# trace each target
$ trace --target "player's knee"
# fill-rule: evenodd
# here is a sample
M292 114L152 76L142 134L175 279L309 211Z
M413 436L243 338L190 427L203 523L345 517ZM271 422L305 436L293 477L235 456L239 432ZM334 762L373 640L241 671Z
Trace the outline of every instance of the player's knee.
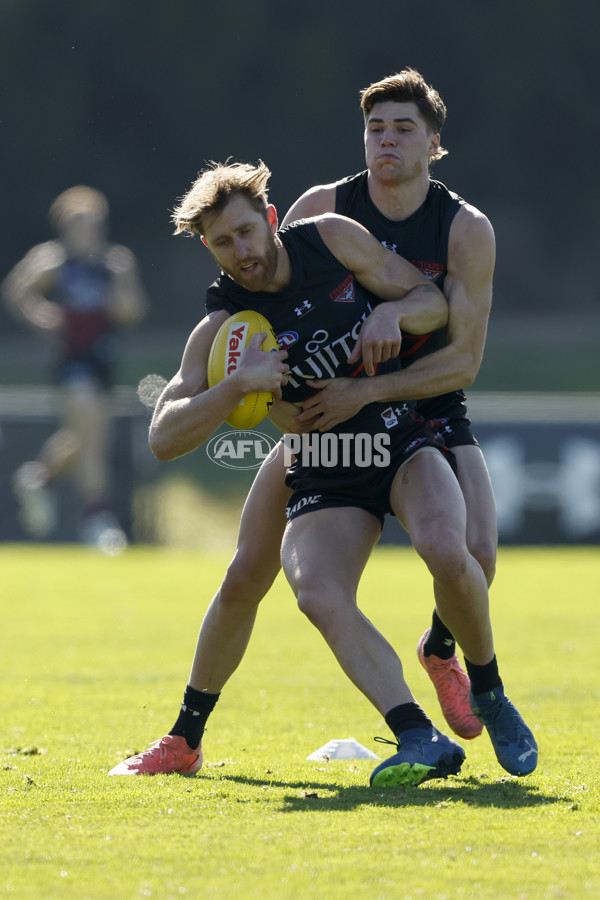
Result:
M433 577L441 583L454 583L463 578L468 568L468 552L466 546L456 539L454 535L448 532L430 531L413 541L416 551L425 562Z
M309 620L314 625L318 625L318 606L314 601L314 599L311 593L306 591L300 591L297 595L297 602L298 608Z
M334 589L330 592L320 584L315 590L308 587L298 589L296 593L298 608L317 629L325 639L331 644L336 642L341 630L347 624L349 612L353 608L349 607L341 595L337 595Z
M219 591L221 603L230 604L243 602L254 603L259 603L270 589L279 569L278 561L271 564L261 564L260 555L253 555L237 552L228 567Z
M469 545L469 551L479 564L483 570L488 586L490 586L494 578L496 569L496 544L492 541L484 540Z
M327 610L321 593L307 584L297 584L294 589L296 595L298 608L309 620L315 626L320 629L323 627L327 618Z

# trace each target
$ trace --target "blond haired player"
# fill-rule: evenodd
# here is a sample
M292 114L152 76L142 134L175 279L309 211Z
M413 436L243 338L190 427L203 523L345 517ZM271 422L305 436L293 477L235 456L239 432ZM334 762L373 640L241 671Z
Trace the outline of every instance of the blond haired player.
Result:
M57 237L31 249L9 274L1 287L8 307L16 317L55 348L54 379L61 389L62 420L60 429L46 441L35 460L24 463L14 475L13 486L20 505L20 518L25 529L39 539L50 535L57 524L52 486L60 479L72 473L82 509L81 538L113 554L124 547L127 539L110 506L110 462L112 419L110 396L116 359L115 341L118 330L138 324L148 304L135 258L128 248L109 242L107 234L109 207L106 195L94 188L79 184L61 193L50 206L49 219Z

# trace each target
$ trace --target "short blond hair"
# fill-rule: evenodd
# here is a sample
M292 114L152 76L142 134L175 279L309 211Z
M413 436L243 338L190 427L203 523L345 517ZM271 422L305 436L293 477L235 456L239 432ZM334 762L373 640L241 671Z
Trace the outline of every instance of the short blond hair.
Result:
M109 210L109 204L107 198L100 190L84 185L76 185L64 191L55 199L50 207L48 214L49 222L59 232L74 215L85 214L92 214L104 219L108 218Z
M243 163L219 163L212 161L202 170L190 189L181 199L173 211L172 220L176 227L174 233L204 234L203 222L206 216L221 212L234 194L243 194L257 210L266 212L268 204L268 194L267 187L271 172L261 159L257 166Z

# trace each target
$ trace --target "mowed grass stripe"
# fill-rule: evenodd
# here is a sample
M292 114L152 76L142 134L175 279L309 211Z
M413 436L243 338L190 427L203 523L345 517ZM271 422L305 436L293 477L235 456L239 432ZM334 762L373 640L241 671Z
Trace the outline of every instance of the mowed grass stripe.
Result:
M225 690L210 721L205 742L206 764L199 777L108 778L106 773L119 759L165 733L173 723L188 675L199 623L225 568L226 557L137 547L112 560L82 548L6 546L0 548L3 604L1 645L2 772L0 896L25 898L244 897L289 898L580 898L600 895L599 833L597 611L600 558L596 549L502 549L491 597L498 657L508 693L535 729L540 746L540 767L529 779L512 779L497 764L487 736L463 744L468 756L460 776L409 790L374 791L367 786L373 761L308 762L305 756L332 738L353 737L378 753L386 750L372 738L389 734L381 718L346 679L322 639L297 610L289 588L281 576L262 607L248 654ZM431 578L412 550L385 547L376 551L361 581L360 606L401 653L409 685L439 727L444 727L433 689L416 658L415 645L431 616Z

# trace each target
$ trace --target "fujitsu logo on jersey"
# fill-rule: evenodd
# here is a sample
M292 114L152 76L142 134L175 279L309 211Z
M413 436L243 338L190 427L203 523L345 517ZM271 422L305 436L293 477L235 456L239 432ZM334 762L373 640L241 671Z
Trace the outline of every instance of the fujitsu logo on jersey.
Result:
M248 328L248 323L235 323L230 328L228 333L227 344L226 374L229 375L237 369L241 353L244 347Z
M346 363L353 350L361 327L371 310L371 306L367 303L367 309L349 331L333 340L325 329L317 329L309 340L305 342L304 347L308 355L301 363L291 366L289 372L285 374L288 379L288 384L295 388L300 386L301 380L305 381L316 378L335 378L336 370L341 364Z

